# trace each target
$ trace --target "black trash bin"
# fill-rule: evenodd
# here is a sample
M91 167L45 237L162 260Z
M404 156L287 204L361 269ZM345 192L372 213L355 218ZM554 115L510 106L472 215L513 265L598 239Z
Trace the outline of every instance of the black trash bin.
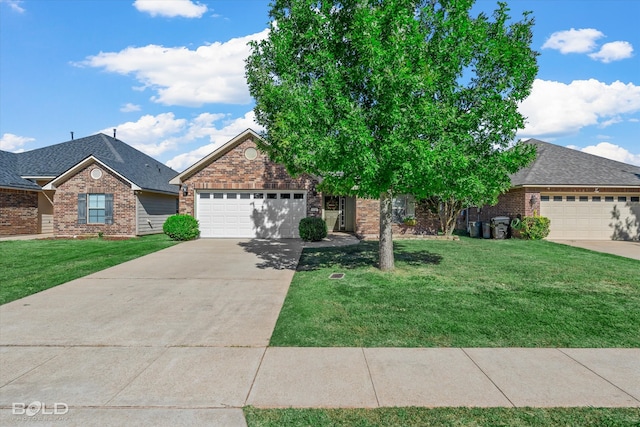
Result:
M508 236L509 227L510 223L510 218L505 216L498 216L500 217L495 217L491 219L491 226L493 230L493 235L495 239L506 239Z

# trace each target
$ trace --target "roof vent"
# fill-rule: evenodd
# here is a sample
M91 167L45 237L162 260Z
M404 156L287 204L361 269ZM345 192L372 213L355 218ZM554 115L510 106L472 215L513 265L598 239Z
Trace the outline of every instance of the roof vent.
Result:
M73 142L74 138L74 132L72 131L70 133L71 135L71 139Z
M116 139L117 139L116 136L116 128L114 128L113 131L113 138Z

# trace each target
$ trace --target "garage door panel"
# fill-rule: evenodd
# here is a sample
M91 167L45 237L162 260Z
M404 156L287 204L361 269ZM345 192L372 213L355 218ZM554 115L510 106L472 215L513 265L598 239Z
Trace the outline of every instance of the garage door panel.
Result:
M287 238L298 237L298 222L306 216L306 199L303 192L266 192L262 193L236 192L223 192L211 192L207 195L201 194L197 199L197 214L200 225L202 237L277 238Z
M567 195L562 195L562 201L557 200L558 196L550 195L541 199L540 215L547 217L551 220L549 239L583 239L606 240L625 238L638 238L638 228L637 215L631 208L632 203L627 203L619 201L617 196L600 195L596 196L583 196L581 201L579 196L574 199L567 199ZM624 233L619 230L624 229Z

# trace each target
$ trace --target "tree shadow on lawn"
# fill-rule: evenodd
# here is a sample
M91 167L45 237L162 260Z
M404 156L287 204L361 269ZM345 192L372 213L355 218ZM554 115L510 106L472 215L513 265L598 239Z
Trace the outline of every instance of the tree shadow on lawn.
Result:
M363 267L379 267L379 243L376 241L363 241L357 245L340 247L324 248L306 248L303 252L298 265L297 271L312 271L327 268L332 268L353 269ZM394 251L395 261L413 266L418 266L428 264L438 264L442 261L442 256L423 250L409 251L404 245L394 242Z

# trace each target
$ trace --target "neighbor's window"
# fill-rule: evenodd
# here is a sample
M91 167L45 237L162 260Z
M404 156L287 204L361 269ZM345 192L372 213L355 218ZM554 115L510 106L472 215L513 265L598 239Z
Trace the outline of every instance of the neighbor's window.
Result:
M88 194L88 223L96 223L105 224L105 194Z
M90 194L82 193L78 193L78 224L113 224L113 194L106 194L94 193Z
M400 195L402 196L397 196L392 200L393 220L394 222L399 223L403 222L405 218L410 216L415 218L415 200L414 196L410 195Z

